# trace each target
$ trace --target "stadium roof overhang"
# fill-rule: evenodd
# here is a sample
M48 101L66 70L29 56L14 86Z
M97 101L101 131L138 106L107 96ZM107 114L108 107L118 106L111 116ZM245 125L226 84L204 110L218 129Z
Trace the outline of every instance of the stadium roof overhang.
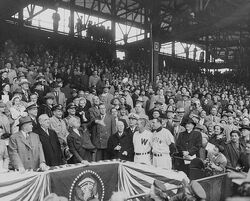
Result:
M241 53L241 48L250 47L250 0L154 0L155 1L160 1L160 32L159 36L162 43L173 41L187 42L196 44L200 46L207 47L214 58L220 58L226 61L233 60L236 54ZM150 6L153 0L7 0L3 0L0 4L0 17L10 17L21 9L29 4L34 4L49 8L54 8L58 6L65 8L70 8L76 11L114 21L131 26L137 27L145 30L149 32L150 10ZM5 9L8 7L13 9Z

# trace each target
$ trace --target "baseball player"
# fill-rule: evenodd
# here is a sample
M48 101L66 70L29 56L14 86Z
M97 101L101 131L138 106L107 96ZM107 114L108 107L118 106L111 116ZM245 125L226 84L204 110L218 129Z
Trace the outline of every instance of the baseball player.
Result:
M153 163L154 166L157 167L165 168L169 170L172 169L172 161L170 155L170 146L174 146L174 138L170 131L167 129L162 127L162 123L161 119L157 118L154 118L152 121L152 127L154 131L153 132L152 143Z
M139 163L143 163L149 165L151 165L151 150L152 134L150 131L146 130L146 126L147 120L143 118L140 118L137 123L138 131L135 132L133 138L134 151L135 153L134 158L134 162Z

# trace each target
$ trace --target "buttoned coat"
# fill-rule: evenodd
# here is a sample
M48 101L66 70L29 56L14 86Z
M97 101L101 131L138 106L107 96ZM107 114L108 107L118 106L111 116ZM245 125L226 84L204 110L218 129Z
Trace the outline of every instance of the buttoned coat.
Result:
M59 140L54 130L48 129L48 133L47 133L40 127L33 131L38 134L43 147L45 159L48 166L55 166L62 165L63 163L62 158L62 154Z
M250 167L250 158L249 154L242 152L239 157L238 164L242 169L244 172L248 172Z
M118 159L130 161L133 161L134 156L133 137L130 133L129 135L126 131L120 136L119 136L118 132L113 135L110 136L108 142L108 149L107 149L109 156L110 159ZM122 146L120 147L122 148L118 151L113 149L118 145ZM127 155L122 154L126 151L127 153Z
M93 121L98 117L99 117L100 113L99 108L95 106L91 106L93 107L89 108L90 121L92 122Z
M180 133L176 143L177 148L180 154L183 151L188 151L190 156L193 156L195 153L199 158L199 151L202 145L202 137L200 132L196 131L191 131L191 133L187 133L187 131L183 131L185 132Z
M104 118L104 120L105 126L95 123L95 121L92 122L92 141L94 145L95 145L97 149L106 149L107 147L107 143L110 136L111 135L113 135L116 131L116 123L114 117L110 115L106 114ZM101 120L101 116L98 116L99 117L95 119L97 120Z
M67 141L69 148L70 151L73 155L71 159L71 162L74 163L79 163L83 160L87 160L90 161L92 160L91 155L95 148L95 147L92 143L89 136L88 137L89 133L86 131L81 130L83 129L79 129L79 135L72 130L74 129L70 129L69 132L70 133L67 138Z
M54 130L56 133L59 139L61 146L64 143L66 143L67 137L69 133L67 129L67 127L65 121L61 119L59 119L54 116L53 115L50 119L50 129Z
M224 152L227 159L227 165L234 168L236 167L240 156L240 153L244 151L245 147L245 145L241 140L239 143L239 149L236 148L235 143L231 142L233 141L228 141L230 142L227 142L225 148L225 152Z
M22 167L25 169L35 169L39 168L40 164L45 162L44 154L41 142L40 141L39 137L36 133L30 132L27 138L27 140L24 136L23 133L19 131L11 136L9 142L9 152L10 160L16 170Z

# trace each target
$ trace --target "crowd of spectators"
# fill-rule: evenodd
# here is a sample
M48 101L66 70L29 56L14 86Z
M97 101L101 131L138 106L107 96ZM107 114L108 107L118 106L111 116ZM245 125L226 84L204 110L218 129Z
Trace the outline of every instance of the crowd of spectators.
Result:
M72 52L65 48L51 49L40 44L32 46L25 44L16 44L11 41L6 41L1 52L2 67L1 72L0 133L0 170L15 169L22 171L29 169L38 169L45 170L52 166L56 166L68 163L82 163L110 159L118 159L132 161L169 169L173 168L182 170L189 174L190 167L202 169L203 165L212 170L213 174L224 172L227 166L248 171L250 162L249 153L250 141L249 137L250 131L249 121L250 95L248 89L242 84L237 83L220 75L220 81L214 76L198 73L179 73L170 69L164 70L157 75L154 83L149 82L149 71L147 66L142 63L137 63L104 58L97 54L93 56L87 56L79 52Z

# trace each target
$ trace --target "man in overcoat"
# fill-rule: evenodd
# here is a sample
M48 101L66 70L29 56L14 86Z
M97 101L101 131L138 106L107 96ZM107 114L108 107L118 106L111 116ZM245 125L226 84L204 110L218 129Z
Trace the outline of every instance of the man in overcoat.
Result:
M29 116L25 117L21 117L19 121L19 128L20 128L19 132L15 133L16 134L11 135L9 142L9 150L10 160L16 170L22 171L27 169L31 169L35 170L39 168L42 170L46 170L47 168L45 161L45 159L43 149L39 137L36 133L32 132L32 122L31 118Z

